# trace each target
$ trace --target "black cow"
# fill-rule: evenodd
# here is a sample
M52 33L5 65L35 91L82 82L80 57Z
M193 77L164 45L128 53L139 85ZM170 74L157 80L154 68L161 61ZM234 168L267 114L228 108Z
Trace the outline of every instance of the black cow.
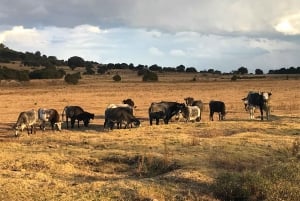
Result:
M149 111L148 109L149 115L150 125L152 125L153 118L154 119L156 119L156 125L159 125L159 119L163 119L165 124L168 124L169 120L175 115L179 113L179 111L185 107L185 104L181 103L173 102L169 102L161 101L163 102L156 103L152 103L149 108Z
M194 98L190 97L184 98L185 101L187 106L198 106L201 112L204 112L203 111L203 107L204 105L202 101L200 100L194 100ZM201 119L201 113L200 114L200 121Z
M71 128L74 128L75 120L76 120L76 116L77 116L85 111L79 106L66 106L63 111L62 114L62 120L64 119L64 115L66 115L66 119L67 129L68 127L68 118L72 119L71 120Z
M88 127L90 120L90 119L94 119L94 116L96 116L92 113L90 113L85 111L75 116L75 120L78 120L78 129L79 127L79 121L83 121L84 122L84 126L87 127Z
M270 112L270 108L269 101L272 94L271 92L249 92L246 99L248 105L246 106L250 108L249 110L250 114L250 119L254 119L254 111L255 107L258 107L260 109L261 119L262 121L263 119L263 111L265 111L267 120L269 119Z
M132 123L137 127L141 126L140 125L140 121L134 116L129 108L123 107L117 107L115 108L107 108L105 111L105 116L104 129L111 128L109 129L113 129L115 123L117 123L117 127L118 129L121 128L123 123L125 124L125 128L128 128L130 124L132 128Z
M217 112L219 115L219 120L224 120L225 118L226 113L225 110L225 106L224 102L220 101L211 101L209 102L210 116L210 120L213 121L213 116L214 112Z

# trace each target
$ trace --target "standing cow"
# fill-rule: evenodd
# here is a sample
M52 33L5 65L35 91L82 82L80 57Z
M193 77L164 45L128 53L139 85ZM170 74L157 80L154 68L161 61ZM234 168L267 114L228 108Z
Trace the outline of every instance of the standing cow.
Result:
M60 116L56 109L51 109L39 108L38 113L38 118L41 122L40 128L43 130L45 130L45 126L46 122L50 122L53 132L55 130L55 126L58 131L61 131L61 125Z
M194 100L194 98L190 97L184 98L185 101L187 106L198 106L201 112L202 112L203 111L203 107L204 105L202 101L200 100ZM200 114L200 121L201 119L201 113Z
M211 121L215 120L213 119L213 115L216 111L219 115L219 120L224 120L225 118L226 112L225 103L221 101L210 101L209 103L210 115L210 119Z
M71 120L71 128L74 128L75 120L76 120L76 116L84 112L84 110L79 106L66 106L63 111L62 114L62 121L64 118L64 114L66 117L66 121L67 127L68 129L68 118L72 119Z
M161 101L163 102L156 103L152 103L149 108L148 113L149 111L149 117L150 125L152 125L152 122L154 118L156 121L156 125L159 125L159 119L163 119L165 124L168 124L169 120L175 115L179 113L179 111L185 107L185 104L181 103L173 102L169 102Z
M78 129L79 127L79 122L82 121L83 121L85 127L88 127L90 120L90 119L94 119L94 116L96 116L92 113L90 113L85 111L79 114L74 117L76 121L77 119L78 123L77 121L78 125Z
M14 126L15 132L15 136L18 136L20 130L21 132L25 129L23 128L27 128L27 133L29 134L36 133L35 126L38 120L38 116L36 111L33 109L29 111L27 111L21 112L18 117L16 124Z
M269 101L272 94L271 92L249 92L245 100L243 98L245 106L247 102L247 108L249 108L250 118L250 119L254 119L254 113L255 107L258 107L260 109L261 119L262 121L263 119L263 111L265 111L267 120L269 119L270 111L270 105Z
M181 111L181 115L186 119L186 122L191 121L195 121L199 122L200 121L201 111L199 107L197 106L188 106L184 107Z

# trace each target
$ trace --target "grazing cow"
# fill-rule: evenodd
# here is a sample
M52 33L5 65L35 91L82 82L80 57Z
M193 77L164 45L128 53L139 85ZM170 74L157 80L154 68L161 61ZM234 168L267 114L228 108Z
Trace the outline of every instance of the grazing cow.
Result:
M53 132L55 130L55 126L58 131L61 131L61 123L59 114L56 109L51 109L39 108L38 113L38 118L41 122L40 128L43 130L45 130L45 126L46 122L50 122Z
M159 125L159 119L163 119L165 124L168 124L169 120L175 115L179 113L179 111L185 107L185 104L181 103L173 102L169 102L161 101L163 102L156 103L152 103L149 108L149 111L148 109L149 115L150 125L152 125L153 118L154 119L156 119L156 125Z
M78 120L78 129L79 127L79 121L83 121L84 122L84 126L87 127L88 127L88 125L90 121L90 119L94 119L94 117L95 115L91 113L87 112L85 112L85 111L81 113L76 116L75 115L75 120Z
M127 104L133 108L135 108L136 107L134 101L133 100L129 98L130 99L126 99L122 101L124 104Z
M36 124L38 120L38 116L35 110L33 109L29 111L27 111L21 112L18 117L16 124L14 126L15 132L15 136L18 136L20 130L22 132L26 126L27 130L28 135L29 134L36 133L35 128L35 124Z
M214 112L217 112L219 115L219 120L224 120L225 118L226 113L225 110L225 106L224 102L220 101L211 101L209 102L210 116L210 120L213 121L213 116Z
M249 92L245 101L247 101L247 107L249 108L250 118L250 119L254 119L254 111L255 107L259 107L261 115L261 120L263 120L263 111L265 111L267 120L269 119L270 111L270 106L269 101L272 94L271 92ZM244 103L245 105L245 102Z
M106 109L117 108L127 108L129 112L133 115L133 108L134 110L133 106L130 105L126 103L122 103L124 104L109 104L106 108ZM119 125L117 122L118 126L118 127L122 125Z
M62 120L64 119L64 115L66 115L66 119L67 129L68 127L68 118L72 119L71 120L71 128L74 128L75 120L76 120L76 116L84 112L84 110L79 106L66 106L63 111L62 114Z
M198 106L201 112L202 112L203 111L203 107L204 105L202 101L200 100L194 100L194 98L190 97L184 98L185 101L187 106ZM200 121L201 119L201 113L200 114Z
M132 126L132 122L135 126L135 127L139 127L140 125L140 121L132 114L130 109L125 107L118 107L114 108L107 108L105 111L105 116L104 129L109 128L112 130L114 126L115 123L117 123L117 127L118 129L121 128L123 123L125 124L125 128L128 128L130 123Z
M186 120L186 122L191 121L197 121L199 122L200 120L201 112L199 107L197 106L187 106L185 107L181 110L182 117L183 116Z

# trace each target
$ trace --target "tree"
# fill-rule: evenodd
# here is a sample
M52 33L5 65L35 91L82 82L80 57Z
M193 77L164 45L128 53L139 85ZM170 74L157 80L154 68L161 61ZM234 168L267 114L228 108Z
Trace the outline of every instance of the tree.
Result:
M243 75L244 74L248 74L248 69L247 68L242 66L243 67L238 68L237 73L238 71L238 73Z
M188 67L187 69L186 67L186 72L189 73L196 73L197 72L196 68L192 67Z
M176 67L176 71L179 72L185 72L185 66L184 65L180 65Z
M72 56L74 57L70 57L67 62L68 66L73 70L77 67L81 67L85 66L85 62L82 58L77 56Z
M255 72L256 75L262 75L263 74L263 70L260 69L256 69Z

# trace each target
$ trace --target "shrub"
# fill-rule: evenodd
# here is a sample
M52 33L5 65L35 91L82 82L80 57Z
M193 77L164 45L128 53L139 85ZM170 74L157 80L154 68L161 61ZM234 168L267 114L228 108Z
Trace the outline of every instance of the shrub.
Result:
M231 81L237 81L238 77L237 75L233 75L231 78Z
M121 81L121 76L117 74L113 76L113 80L117 82Z
M65 82L67 82L69 84L76 84L80 81L78 80L81 79L80 72L72 74L67 74L65 77Z
M267 183L262 179L260 175L253 173L248 172L246 173L223 173L218 176L213 186L213 192L218 199L227 201L244 200L264 200L266 197L266 193L267 191L265 187Z
M39 70L35 70L29 73L30 80L31 79L59 79L63 77L66 74L64 70L62 69L57 70L55 67L49 67L51 68L46 68Z
M143 81L158 81L158 75L155 73L151 71L146 71L148 72L144 73L143 77Z

